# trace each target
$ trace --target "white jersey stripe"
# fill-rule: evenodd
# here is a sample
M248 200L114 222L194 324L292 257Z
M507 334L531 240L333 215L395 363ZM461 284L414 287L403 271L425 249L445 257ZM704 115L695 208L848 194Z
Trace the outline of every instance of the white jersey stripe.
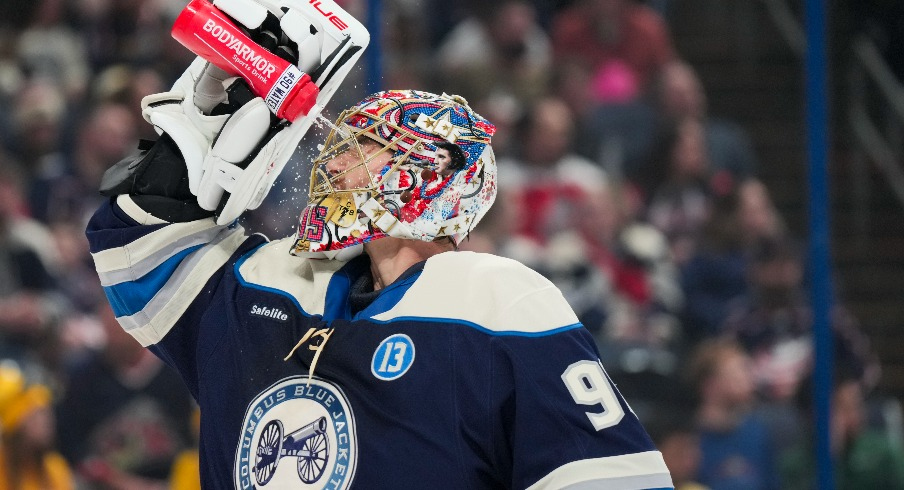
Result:
M98 273L106 273L130 268L147 259L157 256L160 251L167 250L169 255L179 251L179 249L173 250L174 243L182 239L198 234L197 238L184 245L181 249L208 242L216 234L225 227L216 225L215 221L211 219L205 219L186 223L176 223L146 235L124 246L105 250L92 254ZM157 264L151 264L147 270L153 269ZM162 257L163 261L169 257Z
M596 488L604 488L608 490L633 490L673 488L670 474L659 451L648 451L640 453L575 461L559 467L529 487L528 490L541 490L564 489L574 490Z
M125 282L132 281L143 277L174 256L193 247L198 247L215 240L218 234L224 233L222 229L213 228L179 238L134 263L128 268L102 272L98 272L102 286L111 286Z
M117 318L122 327L144 346L157 343L165 336L190 305L213 274L221 268L245 239L243 231L238 229L223 235L209 245L194 253L180 265L166 284L141 311L132 315Z
M156 217L144 210L134 202L129 195L118 195L116 201L117 206L130 217L140 224L144 225L165 224L169 222Z

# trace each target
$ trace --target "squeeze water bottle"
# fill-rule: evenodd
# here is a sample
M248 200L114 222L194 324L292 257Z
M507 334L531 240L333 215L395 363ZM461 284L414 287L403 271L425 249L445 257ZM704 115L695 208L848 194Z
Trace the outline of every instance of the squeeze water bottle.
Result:
M254 93L262 98L271 111L279 117L291 122L300 116L306 115L315 103L319 90L308 74L301 72L297 66L265 49L251 39L220 10L206 0L192 0L177 17L171 33L174 38L190 50L228 73L245 79Z

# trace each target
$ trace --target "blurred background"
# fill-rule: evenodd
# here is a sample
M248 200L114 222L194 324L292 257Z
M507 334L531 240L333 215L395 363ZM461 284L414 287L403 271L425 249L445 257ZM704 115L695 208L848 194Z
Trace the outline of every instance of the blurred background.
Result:
M604 366L661 448L678 488L746 489L815 488L814 430L829 431L838 488L904 488L902 398L904 390L904 53L904 3L896 0L840 0L828 3L829 159L834 380L830 426L813 428L813 307L810 295L804 11L802 0L462 0L340 0L341 5L361 20L378 4L376 39L328 107L329 120L373 89L414 88L460 95L499 128L493 142L499 165L499 199L461 248L514 257L555 281L598 343ZM137 139L157 137L140 115L141 97L168 89L193 57L168 34L184 0L4 0L0 6L0 488L71 488L100 489L197 488L197 410L174 374L120 330L103 296L83 234L88 219L101 199L96 190L104 170L136 149ZM293 233L306 195L310 157L324 131L314 128L261 207L241 219L246 228L275 238Z

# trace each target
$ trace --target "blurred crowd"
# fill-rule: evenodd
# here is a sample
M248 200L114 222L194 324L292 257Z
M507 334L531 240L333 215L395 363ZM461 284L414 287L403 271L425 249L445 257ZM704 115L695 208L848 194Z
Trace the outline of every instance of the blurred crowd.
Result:
M512 257L535 268L558 285L598 344L605 367L660 446L678 489L736 489L815 488L811 435L812 320L801 237L792 236L758 173L759 162L750 137L738 123L709 114L706 94L694 67L684 61L670 38L668 0L478 1L384 1L382 88L413 88L458 94L499 127L493 143L499 166L499 197L492 211L461 248ZM96 190L104 170L135 150L138 139L157 137L139 113L142 96L166 90L194 57L168 35L184 0L4 0L0 6L0 489L93 489L198 488L195 432L200 414L173 372L121 330L105 300L84 235L85 223L102 198ZM839 303L832 316L837 369L831 434L840 488L904 488L904 455L868 403L880 376L879 364L856 319ZM315 135L308 137L263 206L242 219L247 229L277 237L292 233L303 201ZM358 68L329 108L335 112L364 96L366 72ZM339 2L360 19L365 17L366 0Z

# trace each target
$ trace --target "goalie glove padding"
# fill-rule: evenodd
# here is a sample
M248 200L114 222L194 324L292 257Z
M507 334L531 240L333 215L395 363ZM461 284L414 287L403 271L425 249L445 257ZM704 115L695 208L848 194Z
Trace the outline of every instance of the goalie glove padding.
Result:
M266 101L252 94L247 99L239 98L233 88L247 82L228 75L199 56L174 85L171 91L146 97L142 102L143 115L162 134L168 135L183 157L188 190L196 199L201 209L215 210L218 224L227 224L238 218L242 212L259 206L306 133L369 42L369 34L361 24L331 0L319 0L315 6L304 0L215 0L214 5L226 12L246 29L252 40L269 49L301 70L309 81L302 86L304 96L312 101L310 109L290 122L264 112Z
M230 117L204 161L204 167L197 196L199 204L204 208L212 211L217 209L224 192L234 193L236 184L240 179L247 164L253 164L259 157L254 151L260 142L268 132L271 112L259 97L238 110ZM250 162L245 161L249 155L256 155Z
M201 208L189 188L187 170L180 152L174 141L165 133L156 142L142 141L139 146L140 153L127 157L108 169L103 176L99 192L104 196L113 197L124 194L131 195L134 202L147 212L163 220L170 222L186 222L213 216L212 212Z
M205 106L216 100L226 100L225 81L222 77L222 71L200 58L196 58L189 67L176 82L170 91L146 96L142 101L142 116L149 122L154 125L159 134L167 133L178 147L183 157L187 171L189 188L193 194L197 194L203 167L203 163L211 144L228 118L228 115L208 115L196 104L196 90L203 90L197 101L203 101Z

